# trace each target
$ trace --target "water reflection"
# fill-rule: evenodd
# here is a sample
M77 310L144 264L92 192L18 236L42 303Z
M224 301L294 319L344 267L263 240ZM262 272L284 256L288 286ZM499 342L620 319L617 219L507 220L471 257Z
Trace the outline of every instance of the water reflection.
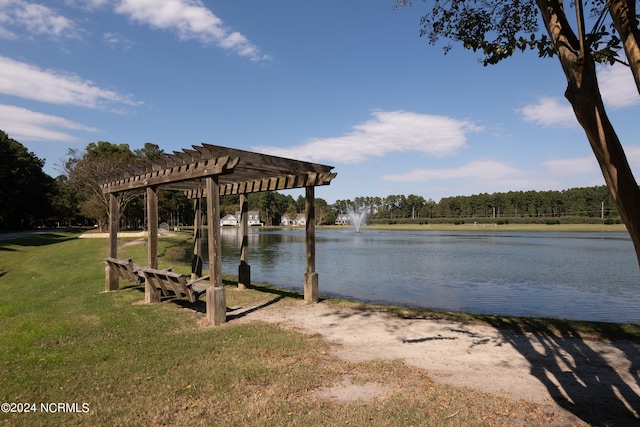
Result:
M357 300L481 313L640 323L640 273L631 241L625 233L499 232L376 231L366 230L356 233L351 229L330 230L320 229L316 233L316 268L319 274L320 294L346 297ZM249 235L249 259L253 280L302 291L305 268L305 230L274 230L252 229ZM240 237L238 229L223 229L222 238L223 272L236 275L240 254Z

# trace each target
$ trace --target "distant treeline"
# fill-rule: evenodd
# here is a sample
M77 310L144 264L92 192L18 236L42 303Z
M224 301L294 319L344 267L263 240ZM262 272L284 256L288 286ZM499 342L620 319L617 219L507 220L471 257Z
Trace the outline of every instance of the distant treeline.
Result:
M503 193L485 193L468 196L445 197L438 202L415 195L393 195L386 197L358 197L353 200L339 200L332 206L337 213L346 213L350 206L367 213L369 223L454 222L472 221L505 223L528 222L552 223L569 222L601 222L612 223L619 222L619 217L606 186L587 187L557 191L514 191Z

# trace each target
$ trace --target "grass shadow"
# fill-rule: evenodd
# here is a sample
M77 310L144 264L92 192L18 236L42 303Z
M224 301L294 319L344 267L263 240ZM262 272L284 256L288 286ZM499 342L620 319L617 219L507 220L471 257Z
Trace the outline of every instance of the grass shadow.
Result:
M640 426L640 339L636 325L577 321L557 319L545 319L463 314L371 305L347 302L343 305L349 309L332 314L343 318L357 316L365 318L376 312L382 311L399 318L412 320L437 319L456 322L460 325L469 324L485 324L493 327L500 333L499 338L492 339L498 345L510 345L518 351L530 365L530 373L545 386L549 395L557 404L587 423L596 426ZM439 335L400 340L404 343L413 344L453 338ZM604 342L618 350L614 352L604 352L597 347L598 341ZM477 346L487 342L488 338L471 334ZM456 333L470 333L461 326L450 330ZM614 369L611 357L623 358L622 363L616 361ZM619 368L628 364L628 370Z
M239 312L237 308L227 307L227 312L233 312L227 316L227 321L240 318L267 307L287 298L291 299L302 300L304 295L295 291L277 288L261 284L252 284L246 289L272 295L276 297L259 305L250 307L243 311ZM174 299L176 304L184 308L188 308L200 313L206 314L206 305L202 298L194 303L184 299L178 299L171 297L167 297ZM223 277L222 281L224 287L232 288L236 288L238 284L237 280L229 277ZM141 290L144 292L144 285Z
M259 292L266 293L279 296L281 300L282 299L287 298L298 300L304 300L304 294L300 292L292 290L277 288L264 284L257 284L253 283L246 288L251 289ZM237 281L229 280L227 281L232 285L237 285ZM320 301L325 300L321 296L319 299Z
M227 311L234 314L227 314L227 321L241 318L259 310L272 305L284 299L303 300L304 296L302 293L291 290L277 288L261 284L252 284L246 288L269 295L275 295L274 298L264 303L250 307L240 312L238 308L227 307ZM182 308L188 309L202 314L206 314L206 304L202 297L193 303L183 298L177 298L173 295L165 296L161 294L161 302L171 302ZM136 284L123 280L118 290L136 290L140 292L144 295L145 291L145 284ZM238 285L237 279L223 276L222 281L224 287L231 288L236 288Z
M10 246L37 247L60 243L66 241L74 239L85 230L69 229L59 230L55 230L39 230L10 233L0 233L0 251L15 251L19 250Z
M279 296L269 301L264 303L247 309L239 312L227 315L227 321L238 319L260 310L272 305L282 300L285 297ZM227 311L236 311L238 310L233 310L227 307Z

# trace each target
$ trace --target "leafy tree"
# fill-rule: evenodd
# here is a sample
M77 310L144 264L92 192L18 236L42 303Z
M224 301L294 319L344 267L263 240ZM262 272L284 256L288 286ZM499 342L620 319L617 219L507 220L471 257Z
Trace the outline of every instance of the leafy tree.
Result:
M333 208L337 213L342 214L347 213L349 209L352 205L352 202L349 200L336 200L332 206L333 206Z
M169 225L174 226L193 222L194 212L193 208L194 204L193 200L188 199L183 191L163 191L159 193L158 207L159 211L158 213L161 222L167 222ZM235 210L230 213L235 214Z
M412 219L420 216L420 212L423 206L425 205L426 201L423 196L418 196L411 193L406 199L406 206L409 211L408 213Z
M248 197L249 206L249 210L258 210L266 225L278 224L281 215L278 211L277 204L275 198L275 193L267 190L266 192L250 193Z
M317 225L331 225L335 223L336 218L335 214L331 208L326 201L322 198L316 197L314 200L315 213Z
M220 197L220 209L221 215L235 215L236 211L240 209L240 199L239 195L226 195Z
M104 194L96 178L97 176L128 165L135 161L136 157L127 144L118 145L103 141L88 144L84 152L70 148L68 152L69 157L65 164L66 173L70 180L77 186L81 198L80 209L81 214L96 221L101 231L105 229L108 220L109 206L109 196ZM123 192L118 198L120 206L120 213L124 214L124 209L130 200L138 195L130 192Z
M585 12L583 0L573 0L568 6L574 10L568 15L563 0L426 0L429 10L421 19L421 36L426 36L433 45L442 37L481 54L483 65L495 64L519 51L536 50L540 57L557 56L567 81L565 96L572 106L576 117L585 132L602 172L612 197L633 241L640 263L640 192L619 139L607 116L600 92L596 71L596 63L621 63L630 67L637 87L640 93L640 34L635 0L586 0L589 10ZM412 0L397 0L397 6L412 4ZM538 26L541 21L547 31L542 32ZM445 46L445 54L451 47L450 43Z
M109 197L103 193L96 177L102 174L128 165L136 161L152 160L165 154L157 145L150 143L145 143L144 148L132 152L127 144L114 144L104 141L89 143L84 151L70 149L68 153L69 157L65 165L66 172L69 179L78 189L80 200L80 214L96 220L101 230L104 230L108 219L109 205ZM118 198L121 216L124 216L128 205L131 201L140 196L140 192L121 192ZM138 203L133 205L130 213L135 213L136 217L140 215L140 207L145 208ZM142 220L138 218L134 222L138 223Z
M66 175L60 175L55 180L56 194L52 201L53 214L52 219L58 225L65 225L69 226L76 225L83 222L84 218L81 216L79 207L80 203L78 188Z
M54 180L42 170L45 162L37 157L19 142L9 137L5 132L0 130L0 229L11 229L26 228L42 223L51 212L51 203L52 193L55 189Z
M404 217L403 208L406 202L406 196L402 195L388 195L383 201L383 206L387 213L387 218L394 219L400 217Z
M295 218L295 217L298 213L302 213L298 210L296 203L291 203L286 209L284 213L289 215L291 218ZM304 209L301 211L304 212Z
M153 160L163 156L165 154L163 150L156 144L151 143L146 141L142 149L138 149L134 150L134 154L137 160Z
M302 195L299 195L295 202L296 208L298 213L304 213L306 209L306 197Z

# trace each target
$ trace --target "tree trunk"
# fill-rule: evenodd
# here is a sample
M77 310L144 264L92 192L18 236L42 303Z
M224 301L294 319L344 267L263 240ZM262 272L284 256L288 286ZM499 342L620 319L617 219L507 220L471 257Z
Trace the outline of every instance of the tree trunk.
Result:
M638 92L640 93L640 32L637 24L635 0L617 0L611 2L609 9L613 22L623 44L629 65L633 74Z
M599 89L594 61L589 53L581 50L581 43L570 28L559 0L537 0L545 25L552 40L568 82L565 95L571 104L577 119L584 130L600 167L612 198L631 237L640 265L640 190L627 161L625 153L614 129L607 116Z

